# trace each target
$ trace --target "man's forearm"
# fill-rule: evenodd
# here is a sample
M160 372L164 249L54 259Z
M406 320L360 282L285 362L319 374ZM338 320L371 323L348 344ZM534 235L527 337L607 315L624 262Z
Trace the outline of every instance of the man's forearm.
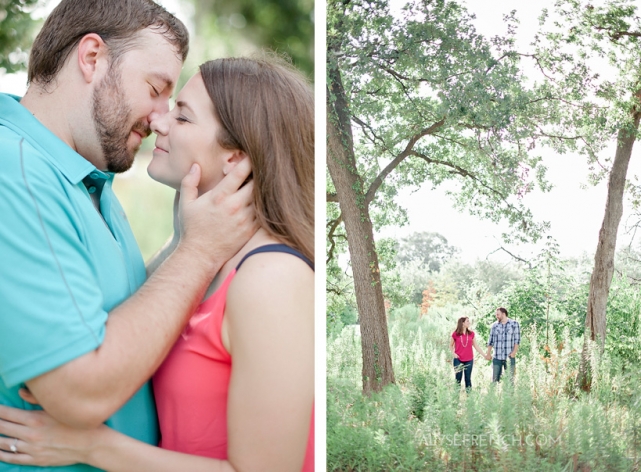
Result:
M180 215L180 243L138 291L109 314L104 341L100 347L60 367L27 382L28 387L47 412L62 423L82 427L96 426L103 422L131 397L159 366L202 297L207 287L224 262L241 248L255 232L258 226L252 205L253 181L241 186L251 171L250 159L242 159L215 188L199 196L200 167L195 163L181 182L180 199L176 198L174 205Z
M95 426L105 421L147 381L163 360L201 299L209 283L224 261L214 265L209 261L204 261L200 255L178 247L135 294L110 313L104 340L99 348L28 382L28 387L47 412L63 423L83 427Z

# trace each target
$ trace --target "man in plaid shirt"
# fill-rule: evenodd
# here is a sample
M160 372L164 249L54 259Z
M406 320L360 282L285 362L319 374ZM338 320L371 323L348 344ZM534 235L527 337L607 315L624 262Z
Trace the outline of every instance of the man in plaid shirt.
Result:
M520 326L515 320L509 319L507 310L500 306L496 311L497 322L492 324L489 339L487 344L488 348L486 357L490 357L493 347L495 351L492 364L493 370L493 382L499 382L502 372L507 369L507 361L509 358L510 366L510 377L512 380L515 372L515 357L519 347L520 341Z

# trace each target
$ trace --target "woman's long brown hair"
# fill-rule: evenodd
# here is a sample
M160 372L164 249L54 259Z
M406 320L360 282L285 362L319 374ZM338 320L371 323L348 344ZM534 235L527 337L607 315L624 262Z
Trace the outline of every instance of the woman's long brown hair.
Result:
M274 237L302 252L305 256L314 262L314 96L311 88L303 76L290 65L278 57L266 56L258 58L228 58L209 61L199 67L208 93L214 105L214 113L223 128L217 139L223 148L244 151L251 160L254 185L254 201L257 217L262 227Z
M469 330L465 328L464 329L463 323L469 318L467 317L462 317L458 319L456 331L455 332L460 336L466 333L466 331L469 332Z

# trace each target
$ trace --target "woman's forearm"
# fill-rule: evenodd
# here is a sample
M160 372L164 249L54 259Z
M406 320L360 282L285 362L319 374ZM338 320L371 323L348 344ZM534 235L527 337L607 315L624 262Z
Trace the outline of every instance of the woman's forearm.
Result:
M136 472L143 471L166 472L184 471L197 472L236 472L228 461L190 455L163 449L138 441L107 427L103 426L96 433L96 439L94 445L87 458L87 462L93 466L111 472Z

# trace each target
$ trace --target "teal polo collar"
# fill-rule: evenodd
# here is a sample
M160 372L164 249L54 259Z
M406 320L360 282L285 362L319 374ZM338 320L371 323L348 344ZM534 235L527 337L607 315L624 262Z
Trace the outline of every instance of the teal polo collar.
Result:
M28 143L40 151L72 184L76 185L92 172L101 177L107 179L109 175L96 169L94 165L77 153L47 128L28 111L25 107L20 104L20 97L7 94L0 94L0 124L14 131L25 138Z

